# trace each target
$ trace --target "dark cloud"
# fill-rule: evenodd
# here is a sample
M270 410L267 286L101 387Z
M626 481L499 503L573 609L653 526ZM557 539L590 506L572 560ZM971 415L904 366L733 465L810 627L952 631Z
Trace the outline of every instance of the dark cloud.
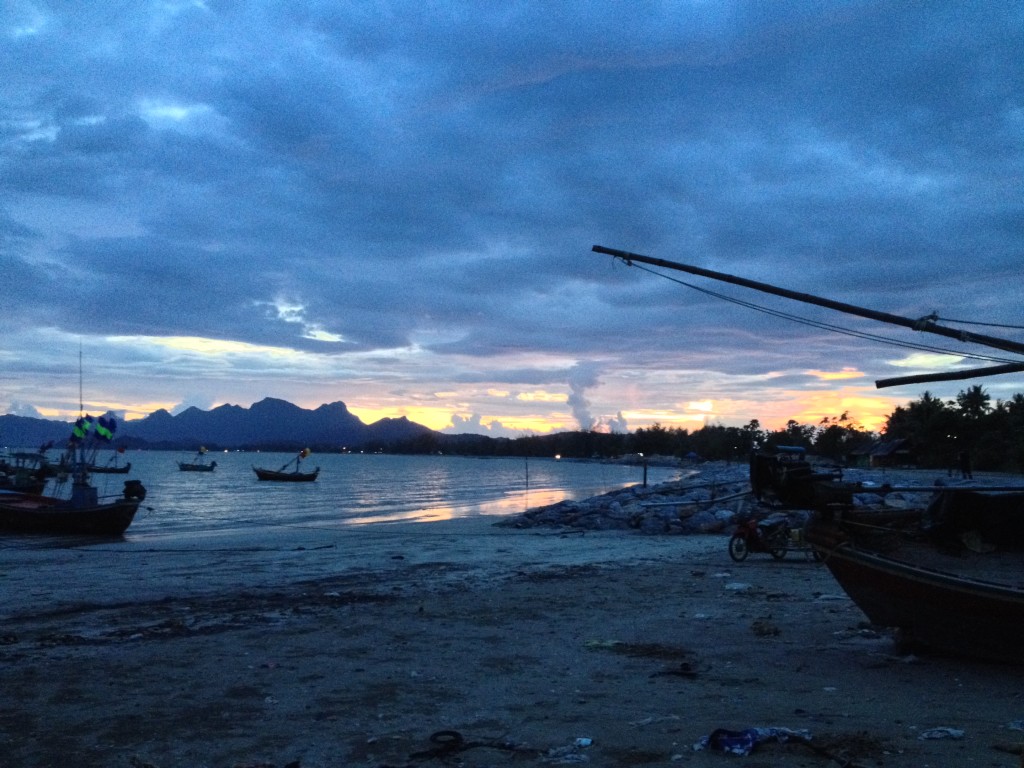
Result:
M751 390L797 393L823 384L806 370L862 369L864 390L913 350L801 325L590 254L592 243L634 250L913 317L928 314L1019 324L1024 113L1019 32L1024 13L1013 4L741 3L679 5L403 4L176 2L82 6L18 0L0 18L0 262L5 286L4 401L43 408L36 370L57 368L76 338L90 337L121 383L111 402L251 402L269 394L380 406L374 381L399 382L408 401L434 401L450 415L496 413L574 425L639 425L693 400L758 400ZM869 323L687 277L688 284L845 328L867 330ZM169 346L172 337L208 339L202 351ZM912 333L875 327L870 330L917 342ZM108 336L135 340L107 346Z

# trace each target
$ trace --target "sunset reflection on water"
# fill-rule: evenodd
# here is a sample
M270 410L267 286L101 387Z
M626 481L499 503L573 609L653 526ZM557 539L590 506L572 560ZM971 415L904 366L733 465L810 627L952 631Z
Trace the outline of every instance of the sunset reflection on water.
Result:
M507 497L486 502L458 507L449 505L413 510L398 514L392 513L380 515L355 517L345 520L344 524L353 526L400 522L440 522L470 516L511 516L523 513L532 508L546 506L570 498L571 494L565 489L541 489L511 493Z

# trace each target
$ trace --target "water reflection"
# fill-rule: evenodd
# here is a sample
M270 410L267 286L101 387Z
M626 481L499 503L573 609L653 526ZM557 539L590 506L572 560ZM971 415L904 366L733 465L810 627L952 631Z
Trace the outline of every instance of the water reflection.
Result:
M251 464L277 466L291 460L291 454L217 453L217 469L207 474L178 471L179 452L129 451L125 458L133 463L129 478L141 480L149 493L129 532L129 537L178 537L198 533L291 526L335 528L403 521L433 522L461 517L510 515L566 499L584 498L643 481L641 467L547 459L487 459L438 456L399 456L320 454L313 459L322 469L315 483L278 483L257 481ZM96 476L101 494L120 494L125 475ZM648 483L655 484L679 476L675 468L648 468Z

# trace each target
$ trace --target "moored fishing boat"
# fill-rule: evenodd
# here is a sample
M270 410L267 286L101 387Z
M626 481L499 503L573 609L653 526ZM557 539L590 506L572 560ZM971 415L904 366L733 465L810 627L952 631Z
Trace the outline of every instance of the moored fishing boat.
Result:
M33 494L41 494L45 488L46 482L54 473L43 451L37 452L16 452L0 459L0 489Z
M311 482L316 480L321 468L317 467L311 472L300 472L301 461L310 455L311 451L307 448L299 452L295 459L290 461L277 470L271 470L254 466L252 468L260 481L292 482ZM294 463L294 469L287 470Z
M76 422L63 464L68 470L66 479L57 481L58 492L69 479L70 487L67 495L38 495L15 491L0 492L0 530L19 533L72 534L121 536L131 524L147 492L138 479L125 481L122 495L112 499L101 498L95 486L91 484L89 468L94 461L97 441L109 442L117 423L111 418L84 416Z
M0 492L0 530L17 533L72 534L111 536L121 536L130 526L145 495L145 490L138 480L125 481L123 497L110 501L102 501L97 497L79 489L70 499L5 491Z
M92 464L89 468L90 473L97 474L128 474L131 469L131 463L119 464L120 455L124 453L124 449L120 448L113 453L110 459L105 464Z
M201 446L194 459L190 462L177 462L180 471L189 472L213 472L217 465L217 461L206 462L207 449Z

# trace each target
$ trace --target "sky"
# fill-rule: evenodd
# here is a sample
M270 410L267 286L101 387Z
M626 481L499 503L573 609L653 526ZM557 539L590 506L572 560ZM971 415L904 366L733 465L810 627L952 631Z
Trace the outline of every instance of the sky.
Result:
M928 392L947 399L977 383L996 401L1024 391L1024 374L876 390L876 379L977 367L1022 357L887 325L676 272L631 267L590 250L595 244L703 267L913 319L936 313L948 325L1024 340L1024 5L1010 2L731 1L531 2L140 0L102 2L4 0L0 19L0 412L63 419L111 410L126 418L280 398L309 409L339 400L365 422L401 415L439 431L511 436L580 429L621 432L660 426L815 424L841 415L877 431L894 408Z

